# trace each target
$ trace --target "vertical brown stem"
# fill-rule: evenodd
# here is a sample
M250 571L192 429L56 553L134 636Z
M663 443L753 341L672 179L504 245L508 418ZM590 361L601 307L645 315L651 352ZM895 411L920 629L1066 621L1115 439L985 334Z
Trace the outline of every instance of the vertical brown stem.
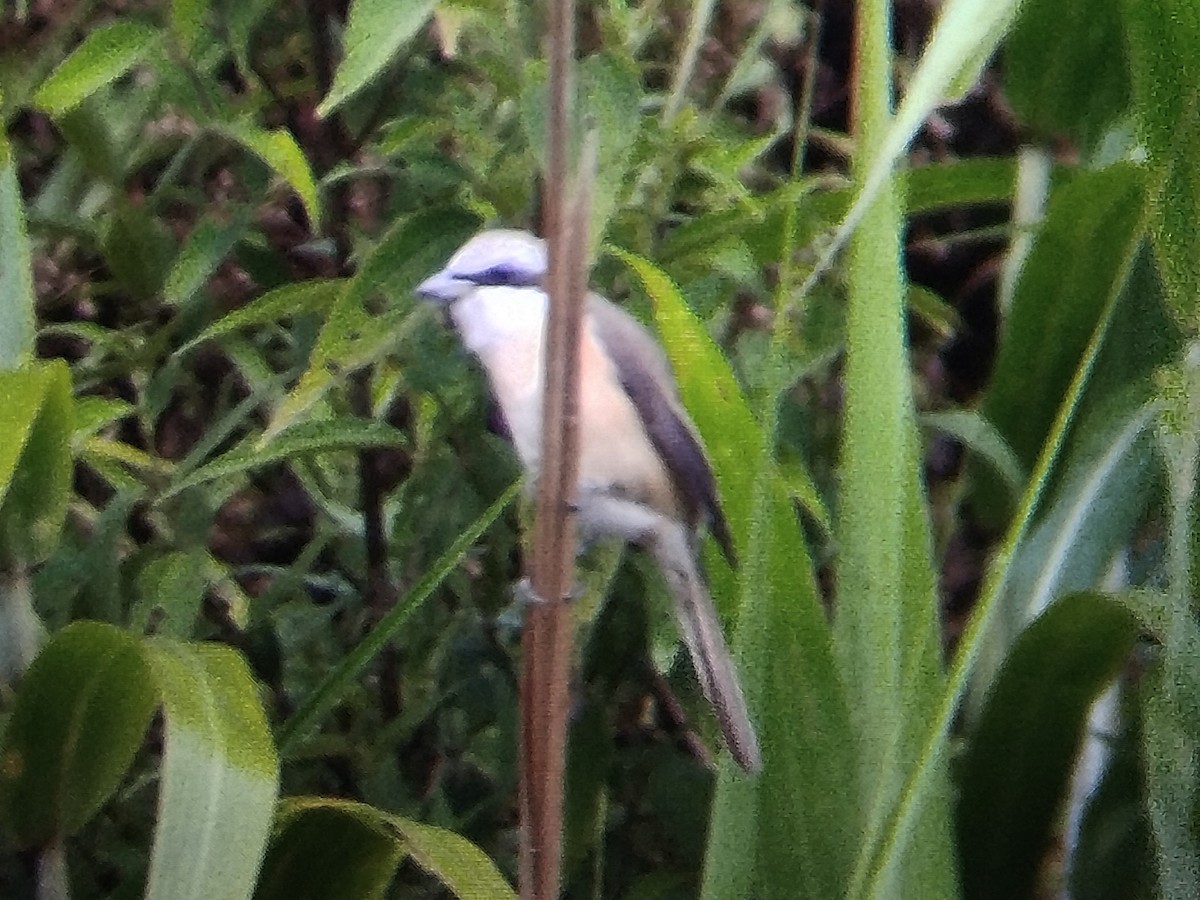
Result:
M545 601L530 605L524 631L521 685L521 773L519 793L521 828L520 887L523 900L552 900L558 896L559 886L568 686L572 638L570 618L564 604L573 576L575 537L570 507L576 481L579 362L579 335L586 284L586 236L577 234L567 207L568 116L572 87L574 0L550 0L549 139L544 223L549 243L548 291L551 300L547 328L543 407L543 445L534 528L532 578L534 593Z

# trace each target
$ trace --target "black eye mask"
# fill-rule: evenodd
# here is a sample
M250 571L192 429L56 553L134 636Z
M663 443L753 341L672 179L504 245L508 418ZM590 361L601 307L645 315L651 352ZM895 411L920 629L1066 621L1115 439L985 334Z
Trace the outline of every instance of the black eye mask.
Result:
M506 265L497 265L476 274L464 276L464 279L481 286L535 286L540 284L540 278L526 271L516 269Z

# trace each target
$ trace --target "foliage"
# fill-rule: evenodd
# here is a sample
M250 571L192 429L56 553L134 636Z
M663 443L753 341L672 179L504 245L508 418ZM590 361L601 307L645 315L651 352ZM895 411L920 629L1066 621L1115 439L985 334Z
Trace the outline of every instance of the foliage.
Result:
M1200 658L1196 620L1197 297L1194 60L1200 58L1200 13L1191 1L947 0L931 23L911 4L580 2L575 120L599 126L594 285L656 327L712 459L741 563L735 572L706 547L707 575L730 630L767 764L757 780L708 755L715 735L655 582L629 553L597 579L623 602L582 604L566 802L566 897L783 897L1180 896L1200 895ZM517 645L510 587L518 577L517 468L504 442L483 430L488 415L477 372L412 288L484 222L536 228L545 151L544 5L489 0L208 3L10 3L0 29L0 699L0 893L14 897L506 897L516 869Z

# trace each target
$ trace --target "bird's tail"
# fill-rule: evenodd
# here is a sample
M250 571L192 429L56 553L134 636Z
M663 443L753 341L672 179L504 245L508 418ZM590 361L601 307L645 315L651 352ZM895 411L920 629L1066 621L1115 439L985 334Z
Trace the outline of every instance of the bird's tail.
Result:
M731 654L727 645L714 604L685 539L675 540L675 535L661 535L651 548L662 571L673 599L678 622L703 692L714 711L727 747L737 763L748 773L757 773L762 767L761 751Z

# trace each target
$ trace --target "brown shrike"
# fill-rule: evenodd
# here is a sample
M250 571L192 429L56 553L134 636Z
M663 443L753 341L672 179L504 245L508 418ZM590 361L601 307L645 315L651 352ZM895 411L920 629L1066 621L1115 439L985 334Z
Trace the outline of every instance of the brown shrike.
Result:
M712 471L698 435L679 398L677 387L661 348L645 328L623 310L594 293L588 296L581 338L581 387L578 410L579 452L576 509L581 541L612 536L648 551L658 563L674 601L677 618L704 693L715 712L729 750L744 770L757 773L762 764L758 741L719 620L695 558L700 527L707 525L733 565L733 545L718 498ZM524 231L488 229L465 243L441 270L417 286L418 295L444 305L464 345L480 360L511 440L533 482L540 465L544 336L549 300L543 286L548 264L546 242Z

